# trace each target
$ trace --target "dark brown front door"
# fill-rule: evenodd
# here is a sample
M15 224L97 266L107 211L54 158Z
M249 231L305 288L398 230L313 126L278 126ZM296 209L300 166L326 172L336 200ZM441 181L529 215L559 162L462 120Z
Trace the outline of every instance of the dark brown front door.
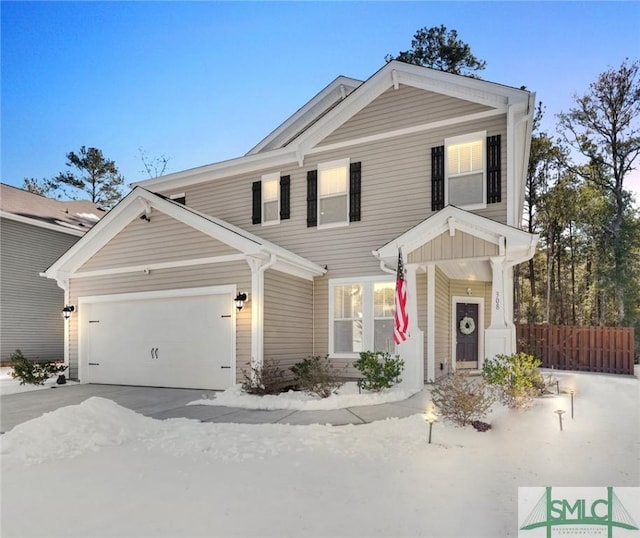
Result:
M478 336L479 332L478 321L478 304L472 303L456 303L456 369L478 369Z

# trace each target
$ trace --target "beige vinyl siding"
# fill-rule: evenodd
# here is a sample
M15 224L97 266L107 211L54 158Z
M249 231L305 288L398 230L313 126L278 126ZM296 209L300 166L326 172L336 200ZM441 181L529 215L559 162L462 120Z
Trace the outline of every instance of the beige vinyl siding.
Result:
M135 219L93 256L81 267L80 271L89 271L146 264L234 254L238 251L185 224L180 222L165 214L155 211L151 214L151 222Z
M72 278L70 282L70 297L73 304L78 305L81 297L164 290L226 285L236 285L238 290L251 290L251 272L246 262L230 262L182 268L175 268L152 271L147 275L140 273L130 273L107 276L86 278ZM249 362L251 355L251 301L248 301L243 309L237 314L236 335L236 369L237 379L241 381L241 368ZM78 324L79 316L76 312L70 319L70 349L71 377L77 377L79 343ZM230 304L228 313L232 313L235 306Z
M323 140L319 145L325 145L385 132L425 124L489 110L490 107L409 86L400 85L398 89L389 89Z
M443 144L445 137L486 128L489 134L504 133L504 116L484 121L431 132L404 136L351 148L308 157L303 168L283 169L280 173L291 177L291 218L271 226L252 225L251 220L252 184L261 174L276 171L271 169L247 176L238 176L192 186L187 189L187 195L193 208L234 224L292 251L322 266L327 265L331 278L380 274L379 265L371 252L431 216L431 147ZM307 228L306 215L307 170L316 169L318 163L345 158L362 163L362 193L361 204L362 220L343 227L327 229ZM501 203L476 212L506 223L506 194Z
M54 360L62 360L64 356L64 322L61 312L64 305L64 293L54 280L41 277L39 273L46 269L60 256L77 241L79 237L7 219L0 219L0 293L2 304L0 311L0 359L4 361L19 348L27 359Z
M270 270L265 273L264 334L264 360L273 360L278 362L287 379L293 378L289 368L296 363L313 355L313 282L304 279L293 277L277 271Z
M451 371L451 305L450 282L442 270L436 267L435 274L435 321L434 325L435 329L434 333L435 341L435 372L436 378ZM425 364L425 372L428 370ZM441 363L443 366L441 370Z
M435 130L308 156L304 168L266 169L254 174L230 177L185 188L189 205L196 210L215 216L275 243L328 269L328 274L315 280L314 356L328 353L328 278L384 275L372 252L432 215L431 206L431 148L443 144L446 137L484 130L490 135L501 133L504 146L506 138L506 117L502 115L481 121L476 121ZM340 228L322 229L307 227L307 171L317 168L318 163L345 158L362 163L362 191L361 206L362 220ZM290 197L291 218L272 226L253 225L251 221L252 211L252 182L258 180L263 173L278 172L291 178ZM506 223L506 148L503 146L503 202L491 205L475 213ZM340 367L342 361L336 360L336 365Z
M413 251L408 256L408 263L415 263L439 261L456 259L485 258L489 256L497 256L499 252L497 245L457 230L452 238L448 232L446 232L436 237L433 240Z

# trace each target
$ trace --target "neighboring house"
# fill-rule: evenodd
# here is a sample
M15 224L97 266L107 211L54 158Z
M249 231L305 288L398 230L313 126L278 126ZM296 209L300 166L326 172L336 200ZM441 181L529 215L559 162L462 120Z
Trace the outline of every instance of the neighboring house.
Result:
M51 199L0 183L0 360L7 361L10 355L19 348L28 359L59 360L64 359L64 321L61 311L65 304L64 291L53 281L42 278L39 273L66 251L106 213L93 203L86 201L60 201Z
M451 368L481 369L483 358L515 351L515 331L512 319L513 266L532 257L538 237L520 230L535 94L519 89L393 61L363 82L340 76L244 156L137 183L132 190L102 221L45 272L66 288L78 314L71 318L68 351L72 374L84 382L94 382L224 389L242 379L242 370L271 358L285 368L311 355L329 355L336 365L355 375L351 365L362 349L398 352L406 362L403 384L416 388ZM395 271L400 249L406 266L410 338L395 349L392 339ZM248 297L241 311L235 309L233 299L244 292Z

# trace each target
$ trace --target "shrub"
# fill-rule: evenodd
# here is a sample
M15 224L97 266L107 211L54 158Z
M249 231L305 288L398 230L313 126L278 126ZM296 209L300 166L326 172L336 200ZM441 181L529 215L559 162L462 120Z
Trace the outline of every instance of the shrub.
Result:
M523 407L529 404L534 396L541 394L545 391L545 382L538 369L541 362L531 355L521 352L509 356L505 355L498 355L494 358L485 360L483 367L483 376L487 383L496 387L502 402L510 407Z
M24 357L19 349L10 355L9 360L12 368L11 377L20 379L20 385L28 384L39 385L44 385L46 380L65 371L69 365L62 365L53 361L31 361Z
M360 353L360 358L352 364L365 378L359 381L359 386L366 390L375 391L379 391L385 388L389 388L393 385L401 381L400 375L404 367L404 362L399 356L391 357L388 352L372 352L369 351Z
M480 423L487 414L495 400L494 395L482 378L473 378L466 373L456 372L439 378L433 385L431 392L432 400L442 416L456 424L462 426L475 423Z
M244 380L241 385L242 389L247 393L260 395L281 393L284 387L284 372L279 365L279 361L265 359L262 365L251 365L249 373L244 369L242 369Z
M327 355L326 357L315 356L307 358L290 368L295 377L295 381L299 388L305 391L316 395L322 398L326 398L337 391L338 388L344 384L339 380L334 368Z

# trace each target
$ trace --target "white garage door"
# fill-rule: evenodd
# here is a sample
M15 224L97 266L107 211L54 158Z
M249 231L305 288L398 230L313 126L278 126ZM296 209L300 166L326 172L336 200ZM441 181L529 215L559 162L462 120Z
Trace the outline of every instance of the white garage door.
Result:
M125 300L117 300L117 295L97 302L88 302L81 305L83 344L81 351L81 380L86 382L167 387L226 389L234 384L233 346L234 324L232 295L228 293L148 298L148 294L129 294Z

